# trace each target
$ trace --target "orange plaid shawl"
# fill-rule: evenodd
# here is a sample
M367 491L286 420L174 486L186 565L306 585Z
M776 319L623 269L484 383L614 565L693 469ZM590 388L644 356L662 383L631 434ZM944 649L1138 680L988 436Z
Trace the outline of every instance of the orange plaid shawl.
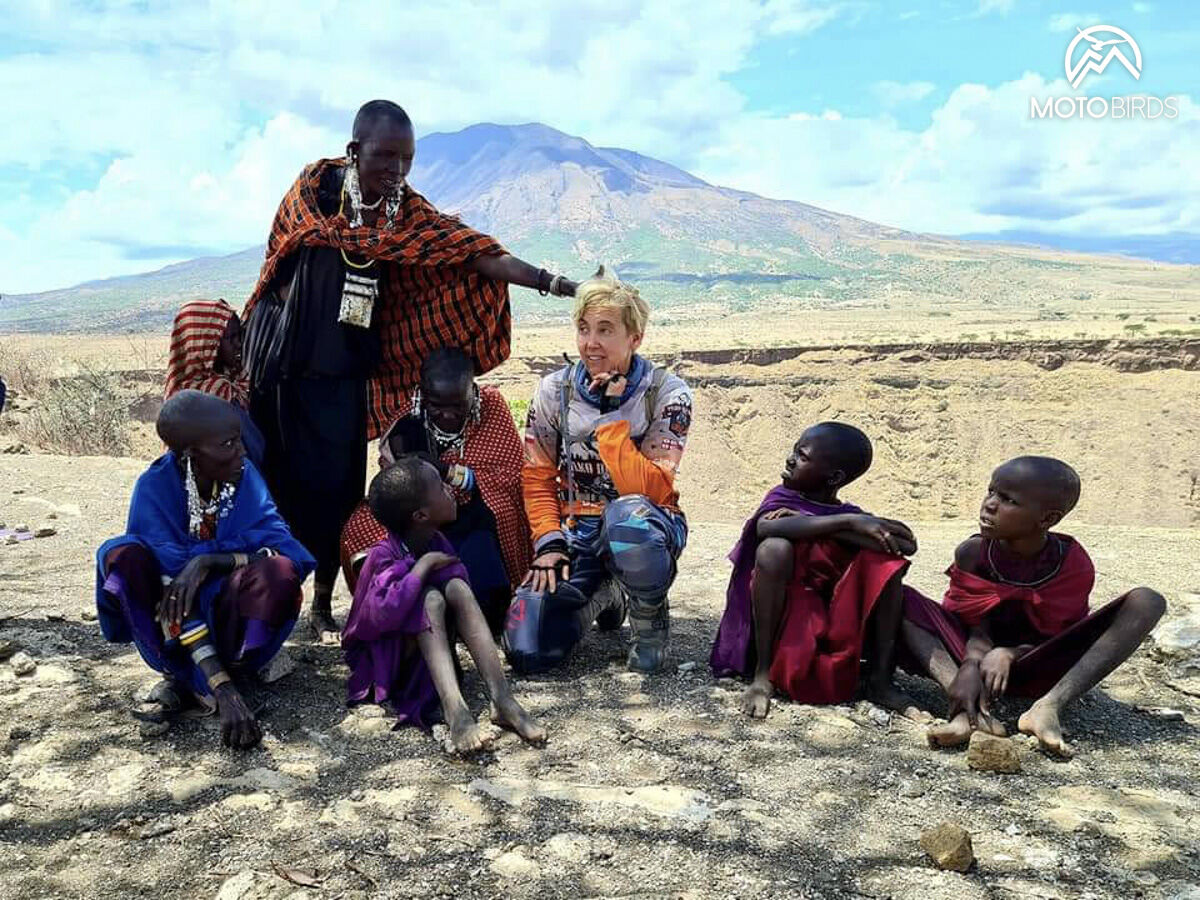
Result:
M418 383L420 362L433 350L445 346L460 347L474 359L478 373L487 372L507 360L511 349L511 312L507 284L490 280L462 267L479 256L505 254L504 248L494 239L466 227L456 218L439 212L423 196L407 188L395 230L366 227L351 228L344 214L326 217L318 207L318 191L322 175L329 166L345 166L344 158L320 160L306 167L281 202L273 223L259 280L242 313L245 319L272 281L282 260L303 246L331 246L387 263L380 276L380 301L377 308L383 358L369 385L368 436L375 439L408 406L408 391Z
M184 389L195 389L218 397L243 408L247 408L248 382L244 375L233 379L215 371L214 366L222 338L230 321L236 314L223 299L215 300L193 300L184 304L175 317L172 332L164 400Z

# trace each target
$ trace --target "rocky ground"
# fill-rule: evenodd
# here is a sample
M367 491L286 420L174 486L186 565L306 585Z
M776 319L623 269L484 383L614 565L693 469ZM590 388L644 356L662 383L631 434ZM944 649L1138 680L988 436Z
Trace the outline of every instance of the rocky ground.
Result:
M1049 759L1018 739L1019 774L972 771L965 752L931 752L918 725L865 704L825 709L778 702L765 722L750 722L737 714L738 684L713 679L704 664L723 600L727 553L745 511L727 499L701 502L673 600L673 659L666 673L647 679L623 671L624 635L592 635L562 673L517 681L518 697L544 719L551 736L545 749L527 748L506 734L491 753L469 760L448 757L436 738L411 729L395 730L377 708L345 709L341 654L297 634L288 649L296 670L256 692L266 735L261 747L244 754L223 750L213 720L184 720L162 733L141 729L127 710L152 679L131 647L105 644L92 617L90 553L102 538L120 531L131 484L144 464L136 460L25 455L0 458L0 521L53 528L55 535L0 546L0 656L0 714L0 897L308 898L367 897L574 897L1169 898L1200 898L1200 670L1194 565L1200 542L1190 530L1107 524L1073 526L1098 561L1098 599L1145 581L1167 594L1172 609L1157 638L1066 718L1078 755L1068 762ZM949 551L970 529L969 519L914 522L923 544L911 577L921 589L938 592ZM921 833L946 821L968 830L976 862L966 873L938 870L920 846ZM936 713L944 708L929 683L904 676L902 685ZM482 712L481 688L465 657L468 695ZM1023 705L1012 702L1001 710L1011 729Z

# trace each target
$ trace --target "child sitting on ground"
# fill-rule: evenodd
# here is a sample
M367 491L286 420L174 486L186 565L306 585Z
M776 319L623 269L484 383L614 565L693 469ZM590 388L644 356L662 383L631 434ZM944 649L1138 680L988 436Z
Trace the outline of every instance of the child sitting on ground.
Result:
M390 704L402 722L427 728L441 711L456 752L471 752L485 748L490 741L480 731L463 698L456 673L451 624L462 637L491 698L493 721L532 743L544 742L546 732L516 701L505 678L491 632L468 583L466 570L438 529L456 518L457 501L435 466L424 458L405 456L373 478L367 499L374 518L388 530L388 536L370 551L360 574L343 637L343 646L350 671L348 703L367 701Z
M1089 615L1088 597L1094 583L1095 568L1081 545L1070 536L1050 531L1078 502L1081 480L1070 466L1053 458L1026 456L1010 460L995 470L981 508L979 533L960 544L948 573L951 580L942 605L908 589L905 603L904 644L919 666L942 685L950 699L949 722L930 728L929 739L934 747L965 743L976 728L1003 736L1005 729L988 711L991 702L1005 695L1039 698L1017 723L1021 732L1035 736L1046 751L1069 757L1060 722L1061 711L1129 658L1166 610L1163 596L1147 588L1136 588Z
M772 488L745 526L740 540L729 556L734 566L727 593L727 604L709 661L716 675L753 676L743 700L743 712L754 718L766 717L774 687L801 703L839 703L851 699L858 687L864 646L868 662L867 697L883 706L902 711L912 709L911 702L893 686L894 654L903 602L901 579L910 564L903 557L917 552L912 532L899 521L874 517L838 499L838 490L868 470L873 455L870 440L857 427L826 421L804 431L787 460L782 485Z

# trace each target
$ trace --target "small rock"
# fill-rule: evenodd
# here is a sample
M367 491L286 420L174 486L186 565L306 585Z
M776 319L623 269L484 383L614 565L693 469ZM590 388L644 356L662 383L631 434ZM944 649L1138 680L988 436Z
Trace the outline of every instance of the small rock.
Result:
M1005 834L1011 837L1017 836L1021 834L1021 828L1016 824L1014 823L1007 826L1004 830Z
M1158 719L1177 722L1185 720L1185 715L1183 711L1176 709L1164 707L1150 707L1143 710Z
M57 532L55 528L50 526L40 526L34 533L34 538L42 538L55 536Z
M47 514L47 519L52 520L57 520L59 515L55 512L51 512Z
M970 834L960 826L949 823L944 823L922 833L920 840L920 846L933 860L939 869L956 871L962 873L968 871L974 862L973 846Z
M0 642L0 663L9 659L20 650L20 645L13 641L4 638Z
M242 900L255 885L256 877L254 871L242 871L228 878L221 886L217 895L217 900Z
M82 611L80 615L81 620L87 622L92 622L98 620L97 612L93 609L88 608Z
M969 767L976 770L1010 774L1021 772L1021 762L1016 746L1008 739L976 731L971 735L967 755L967 762Z
M588 838L581 834L575 833L558 833L547 840L543 846L544 851L562 861L582 865L589 861L591 854L591 846Z
M20 543L20 540L14 535L9 535L5 537L4 542L5 545L10 546L16 545Z
M677 670L681 673L689 672L697 668L698 664L694 661L688 661L681 663L677 666Z
M25 523L15 525L13 530L17 533L29 533L30 527Z
M1166 900L1200 900L1200 885L1178 881L1172 881L1164 885L1163 896Z
M540 874L539 866L516 849L502 854L489 864L489 868L498 876L515 880L536 879Z
M885 727L889 725L891 721L891 716L889 712L877 706L872 706L867 713L869 719L878 726Z
M920 779L913 779L901 781L899 791L900 796L905 798L912 799L923 796L926 792L926 787Z
M138 837L143 840L155 838L175 831L176 825L162 821L148 825L140 830Z
M280 649L268 664L259 670L258 676L261 681L267 684L271 684L282 679L293 672L296 667L296 663L286 647Z
M18 676L27 676L31 675L36 671L37 663L23 651L18 651L11 657L10 664L14 672Z
M161 722L141 721L139 724L139 736L144 741L154 740L166 734L170 729L170 723L166 721Z
M32 730L26 727L16 726L10 729L9 736L10 740L18 742L28 740L32 735Z
M1186 616L1174 617L1160 624L1151 635L1154 642L1153 654L1160 659L1183 658L1200 656L1200 609Z

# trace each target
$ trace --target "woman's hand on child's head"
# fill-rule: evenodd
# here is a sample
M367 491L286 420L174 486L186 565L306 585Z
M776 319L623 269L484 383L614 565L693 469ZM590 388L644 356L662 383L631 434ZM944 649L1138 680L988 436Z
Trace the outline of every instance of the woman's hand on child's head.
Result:
M1017 656L1017 651L1012 648L995 647L984 656L979 665L979 669L983 684L990 697L997 698L1003 696L1007 689L1012 665Z
M771 521L801 515L798 511L786 508L781 508L770 511L761 517L763 521Z

